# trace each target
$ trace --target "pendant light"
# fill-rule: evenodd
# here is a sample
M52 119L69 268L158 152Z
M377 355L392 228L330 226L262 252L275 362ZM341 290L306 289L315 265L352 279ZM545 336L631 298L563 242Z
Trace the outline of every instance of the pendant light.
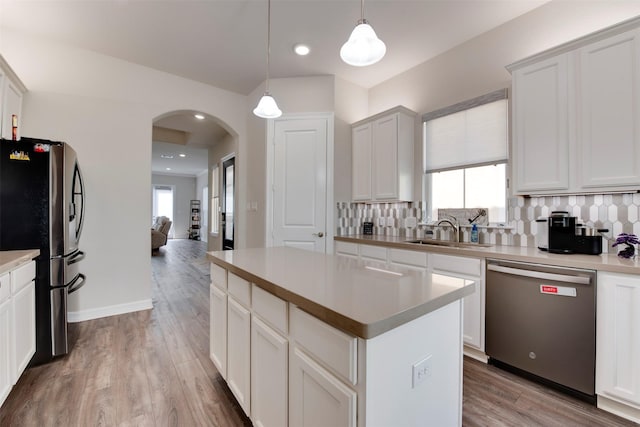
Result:
M386 52L386 44L378 38L375 32L364 17L364 0L361 0L361 18L351 34L348 40L342 47L340 51L340 55L343 61L348 64L354 66L366 66L374 64L383 58Z
M270 4L271 0L268 0L267 39L267 58L265 92L253 112L256 116L267 119L280 117L282 115L282 111L278 107L274 98L269 94L269 75L270 53Z

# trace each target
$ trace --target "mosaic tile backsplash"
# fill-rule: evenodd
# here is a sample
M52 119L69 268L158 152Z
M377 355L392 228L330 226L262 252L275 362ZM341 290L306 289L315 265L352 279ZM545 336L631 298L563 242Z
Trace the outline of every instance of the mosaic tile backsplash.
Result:
M577 217L580 223L598 228L605 228L609 230L607 236L614 237L623 232L640 235L640 193L626 194L584 195L533 197L529 198L514 197L509 200L508 215L509 220L506 227L480 226L479 231L480 242L501 245L527 246L534 247L537 228L535 220L539 217L546 217L553 211L566 211ZM414 238L431 237L448 240L451 227L439 227L418 224L424 213L424 206L422 202L382 203L373 204L341 202L337 204L337 235L346 235L361 234L363 221L374 222L374 234ZM470 227L466 225L463 229L463 241L469 241Z

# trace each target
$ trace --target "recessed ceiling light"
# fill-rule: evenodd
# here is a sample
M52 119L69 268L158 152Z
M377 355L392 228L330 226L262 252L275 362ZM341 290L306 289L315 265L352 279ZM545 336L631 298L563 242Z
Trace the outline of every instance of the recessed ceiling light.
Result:
M194 117L199 120L204 120L205 116L201 114L195 114Z
M293 48L295 53L298 55L303 56L305 56L309 54L310 53L310 49L309 46L302 44L295 44Z
M168 167L167 166L166 170L169 171L172 169Z
M174 157L173 155L169 154L161 154L160 157L164 159L173 159Z
M184 158L185 156L186 158L186 154L182 153L180 153L179 156L180 157Z

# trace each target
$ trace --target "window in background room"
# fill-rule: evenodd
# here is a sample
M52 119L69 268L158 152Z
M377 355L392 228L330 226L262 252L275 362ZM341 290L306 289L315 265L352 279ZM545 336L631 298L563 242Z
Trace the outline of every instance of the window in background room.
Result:
M209 188L205 186L202 189L202 198L203 202L202 211L202 227L201 240L206 242L207 240L208 233L209 203L206 202L209 200Z
M211 234L218 235L219 231L219 213L220 209L219 190L219 168L217 165L212 167L211 182L211 207L210 211L211 217Z
M162 186L158 185L153 187L153 214L154 218L160 216L165 216L169 218L173 221L173 188L170 186Z
M425 220L430 221L437 220L437 210L445 208L488 208L490 223L504 223L506 219L506 165L508 158L508 109L507 90L504 89L423 115L423 153L425 202L428 207Z

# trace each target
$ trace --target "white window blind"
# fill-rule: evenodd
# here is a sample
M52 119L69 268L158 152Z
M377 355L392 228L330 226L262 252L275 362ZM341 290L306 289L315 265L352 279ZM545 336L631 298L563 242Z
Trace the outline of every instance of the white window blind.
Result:
M507 91L505 89L477 98L423 115L424 156L423 161L425 173L429 173L467 167L501 163L505 163L508 158L508 110Z

